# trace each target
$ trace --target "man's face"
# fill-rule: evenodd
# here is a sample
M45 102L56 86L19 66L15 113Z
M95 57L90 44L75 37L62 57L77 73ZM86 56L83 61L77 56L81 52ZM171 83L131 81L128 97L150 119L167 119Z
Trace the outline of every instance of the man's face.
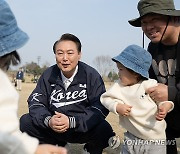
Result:
M154 43L158 43L160 41L164 31L165 30L168 18L168 16L161 15L157 14L149 14L144 16L143 16L141 20L141 25L142 29L147 37ZM162 39L162 42L167 42L169 38L169 34L170 34L172 28L170 24L169 24L164 35Z
M66 42L66 40L64 41L59 42L56 46L55 53L56 61L58 66L62 71L64 75L68 78L70 78L73 74L77 65L79 60L80 60L81 56L81 52L78 52L76 44L72 41L67 40Z

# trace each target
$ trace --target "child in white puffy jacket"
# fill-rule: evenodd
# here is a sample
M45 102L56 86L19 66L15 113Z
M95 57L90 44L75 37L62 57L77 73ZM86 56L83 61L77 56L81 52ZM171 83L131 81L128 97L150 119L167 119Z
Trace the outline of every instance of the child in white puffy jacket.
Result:
M149 52L140 47L136 45L131 45L126 48L117 56L111 59L116 62L119 73L119 83L115 83L110 89L101 96L101 101L104 106L112 112L119 115L120 120L120 124L127 130L124 135L125 138L121 152L123 154L128 154L126 153L135 154L145 153L152 154L156 154L154 153L162 154L166 153L166 144L165 142L166 138L165 131L166 127L166 123L164 119L167 113L173 109L174 105L171 101L158 102L145 93L148 88L158 85L157 81L153 79L149 79L148 71L151 65L152 58Z

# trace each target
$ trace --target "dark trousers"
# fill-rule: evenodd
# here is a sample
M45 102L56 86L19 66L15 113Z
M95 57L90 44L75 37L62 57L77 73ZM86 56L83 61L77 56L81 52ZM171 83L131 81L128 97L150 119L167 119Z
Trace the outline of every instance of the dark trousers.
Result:
M20 119L20 130L27 133L31 136L38 138L40 142L40 144L47 143L45 144L50 144L62 146L65 146L67 142L72 143L86 143L84 148L91 154L102 154L103 149L107 147L109 138L115 135L110 124L106 121L105 120L100 123L94 128L88 132L84 133L76 132L75 131L70 129L64 133L57 133L53 131L53 130L49 128L45 129L40 128L34 125L31 118L29 114L24 114Z
M167 144L167 154L178 154L177 149L176 141L175 138L179 138L180 136L180 130L175 130L169 127L167 127L166 130Z

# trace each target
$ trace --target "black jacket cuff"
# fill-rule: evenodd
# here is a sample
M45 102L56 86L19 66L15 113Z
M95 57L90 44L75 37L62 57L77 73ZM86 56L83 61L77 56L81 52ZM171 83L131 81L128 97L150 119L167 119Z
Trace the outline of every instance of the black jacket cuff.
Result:
M69 119L69 128L75 128L76 126L76 121L75 117L68 117Z

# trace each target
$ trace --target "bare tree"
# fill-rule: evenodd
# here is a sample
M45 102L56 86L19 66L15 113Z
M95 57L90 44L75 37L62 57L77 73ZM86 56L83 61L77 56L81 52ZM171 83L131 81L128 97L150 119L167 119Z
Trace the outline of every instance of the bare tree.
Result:
M101 75L103 77L108 76L108 73L112 71L112 69L113 71L115 66L110 56L106 55L107 56L101 55L103 56L97 56L93 61L94 64L97 70Z

